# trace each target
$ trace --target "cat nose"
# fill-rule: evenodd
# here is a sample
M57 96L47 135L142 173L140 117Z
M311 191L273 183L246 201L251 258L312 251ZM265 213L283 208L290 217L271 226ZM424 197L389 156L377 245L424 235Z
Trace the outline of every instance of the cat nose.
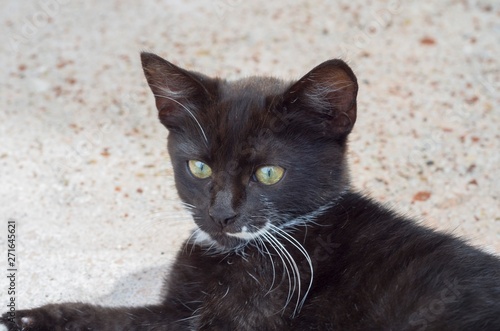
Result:
M215 197L213 204L209 207L209 214L213 221L218 224L223 228L235 222L237 215L235 211L232 206L232 193L228 190L224 190L218 192Z
M225 208L218 206L214 207L209 208L209 214L213 221L220 225L223 228L235 222L237 215L232 209Z

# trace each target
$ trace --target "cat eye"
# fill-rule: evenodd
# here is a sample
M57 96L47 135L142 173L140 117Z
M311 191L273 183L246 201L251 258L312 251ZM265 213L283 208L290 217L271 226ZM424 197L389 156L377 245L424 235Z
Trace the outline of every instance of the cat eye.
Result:
M212 174L212 169L206 164L200 161L194 160L189 160L188 162L188 166L190 171L192 175L196 177L196 178L203 179L210 177Z
M280 181L283 176L285 171L282 167L278 166L263 166L259 168L258 168L255 174L256 179L261 183L267 185L271 185L275 184Z

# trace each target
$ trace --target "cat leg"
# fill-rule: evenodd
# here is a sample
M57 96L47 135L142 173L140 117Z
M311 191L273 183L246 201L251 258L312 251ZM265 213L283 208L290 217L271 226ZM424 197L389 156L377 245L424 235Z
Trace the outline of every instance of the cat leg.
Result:
M192 313L185 311L180 311L165 305L127 308L121 307L115 308L98 306L80 303L66 303L64 304L50 304L34 309L16 311L15 317L10 316L9 313L4 314L0 320L0 325L3 324L11 331L90 331L176 331L189 330L189 321Z

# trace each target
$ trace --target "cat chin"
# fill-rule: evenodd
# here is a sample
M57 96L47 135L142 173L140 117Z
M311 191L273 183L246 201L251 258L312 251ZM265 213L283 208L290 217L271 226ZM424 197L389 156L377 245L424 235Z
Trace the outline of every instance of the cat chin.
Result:
M193 243L201 245L211 245L216 244L216 241L206 232L199 228L194 231L192 239Z

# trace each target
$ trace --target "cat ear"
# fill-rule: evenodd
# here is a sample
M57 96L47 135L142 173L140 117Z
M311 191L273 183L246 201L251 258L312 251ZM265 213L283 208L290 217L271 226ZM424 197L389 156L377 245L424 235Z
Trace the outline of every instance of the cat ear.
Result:
M182 69L152 53L142 52L141 57L142 65L146 79L153 93L159 113L160 121L168 128L174 126L175 119L181 117L186 116L200 108L211 99L212 91L215 86L215 81L203 75Z
M358 88L357 80L353 72L346 63L339 59L335 59L324 62L313 69L288 89L284 96L283 106L290 112L308 112L307 116L315 116L319 120L327 135L330 134L337 137L344 137L349 134L356 120L356 99ZM315 120L312 122L319 122Z

